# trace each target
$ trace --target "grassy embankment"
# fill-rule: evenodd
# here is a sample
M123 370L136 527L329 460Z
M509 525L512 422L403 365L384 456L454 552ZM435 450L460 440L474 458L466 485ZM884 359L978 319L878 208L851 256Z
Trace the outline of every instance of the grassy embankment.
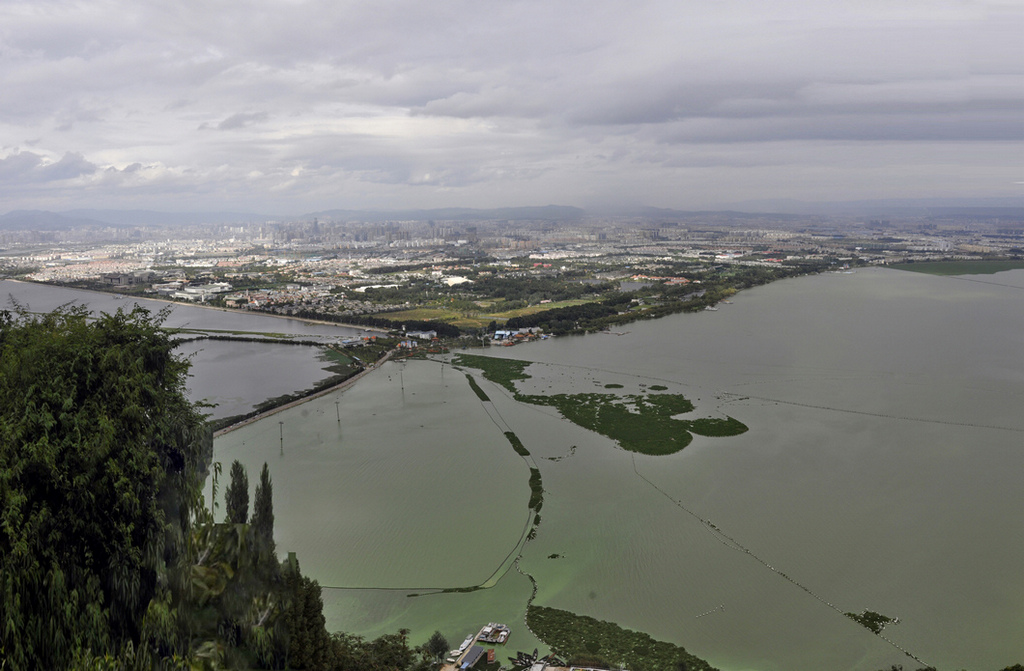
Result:
M599 302L601 297L595 297L591 299L576 299L540 304L504 312L487 312L485 307L481 307L480 311L467 313L463 311L445 307L441 305L434 307L429 306L387 313L386 317L397 322L408 320L431 321L449 323L461 329L483 329L492 321L502 323L509 318L533 314L552 309L575 306L590 302Z
M622 628L613 623L556 609L530 605L526 619L531 630L548 645L557 656L571 664L609 668L626 668L632 671L669 671L673 669L685 669L689 671L713 671L715 667L686 651L683 647L654 639L647 634Z
M1004 271L1018 269L1024 269L1024 261L1020 260L1000 259L992 260L937 261L892 264L888 266L895 269L944 276L976 274L992 274Z
M311 340L300 334L289 334L283 333L212 329L179 328L175 327L164 329L168 333L181 336L175 339L179 343L197 340L221 340L243 342L260 342L276 344L290 344L323 346L323 342L319 340Z
M664 455L678 452L690 443L694 434L706 436L729 436L741 434L747 430L746 426L734 418L702 418L687 420L675 417L695 410L693 404L681 394L634 394L620 395L600 393L537 395L520 394L513 382L530 378L525 372L529 362L464 354L459 354L454 363L482 370L484 377L510 390L517 401L554 407L567 419L578 425L615 440L623 449L648 455Z
M374 343L360 349L360 358L332 347L324 347L319 343L301 343L293 341L278 341L274 344L288 343L293 344L313 344L322 348L320 356L323 361L330 363L323 369L333 374L315 383L312 387L265 400L257 404L250 412L210 421L211 430L217 431L252 418L269 411L324 391L342 383L363 371L366 364L371 364L384 356L396 342L394 339L379 339ZM219 337L223 340L254 340L249 338L241 338Z

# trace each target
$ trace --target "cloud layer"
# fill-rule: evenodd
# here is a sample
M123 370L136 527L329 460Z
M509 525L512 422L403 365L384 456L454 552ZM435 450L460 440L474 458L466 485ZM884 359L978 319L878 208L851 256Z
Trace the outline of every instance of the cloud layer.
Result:
M664 207L711 207L754 198L837 199L1020 195L1024 149L1024 14L1019 4L963 0L815 2L809 0L523 1L368 2L273 0L152 3L7 0L0 9L0 196L8 209L90 207L211 208L289 212L336 207L409 207L643 203Z

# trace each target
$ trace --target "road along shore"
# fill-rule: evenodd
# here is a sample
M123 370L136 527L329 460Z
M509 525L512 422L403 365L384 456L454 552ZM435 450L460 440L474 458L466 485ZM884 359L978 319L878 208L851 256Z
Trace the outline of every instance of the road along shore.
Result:
M343 391L352 386L361 378L376 370L394 354L394 350L388 352L380 359L355 375L331 387L319 391L245 419L214 432L214 439L242 427L261 420L284 410L295 407L314 399L339 391Z

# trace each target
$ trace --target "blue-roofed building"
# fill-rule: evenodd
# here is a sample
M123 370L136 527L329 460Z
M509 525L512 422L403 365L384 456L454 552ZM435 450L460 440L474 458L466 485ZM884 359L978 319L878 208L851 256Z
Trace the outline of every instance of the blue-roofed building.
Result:
M461 669L465 669L472 668L484 654L484 649L482 646L474 645L470 649L462 659L460 666Z

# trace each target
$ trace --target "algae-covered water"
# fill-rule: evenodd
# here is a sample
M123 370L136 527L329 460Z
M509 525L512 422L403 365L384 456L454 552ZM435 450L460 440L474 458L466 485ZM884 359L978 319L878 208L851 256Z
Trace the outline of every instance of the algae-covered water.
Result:
M1019 559L1024 550L1024 495L1021 490L1024 381L1023 270L973 277L937 277L880 269L793 279L742 293L716 311L630 324L617 335L599 334L487 351L487 355L532 360L522 393L642 393L657 384L696 402L695 416L735 416L751 429L740 437L696 438L684 451L668 456L635 455L563 419L553 407L522 404L474 370L458 371L434 361L389 364L349 389L287 411L217 439L218 460L243 459L253 479L265 460L273 469L279 550L297 552L304 571L322 582L328 627L373 636L407 627L416 643L438 628L453 642L491 620L513 626L509 652L544 647L521 625L532 584L508 562L522 550L519 566L538 580L537 603L609 620L685 646L723 669L877 669L889 666L994 669L1024 660L1024 584ZM192 392L240 407L315 383L324 365L303 347L207 342L199 344ZM335 328L176 305L168 325L231 330L339 334ZM74 299L107 312L130 300L85 292L3 281L3 289L39 312ZM536 539L521 545L529 523L529 469L502 434L514 430L542 473L545 493ZM841 614L866 609L901 618L879 638ZM472 374L492 402L481 403L463 373ZM467 593L436 592L482 584L494 586Z
M490 620L512 625L511 650L539 647L521 623L532 585L513 567L490 588L467 593L424 594L432 589L491 583L519 543L528 520L529 469L501 433L510 427L530 452L543 476L544 502L536 538L524 545L519 566L538 581L537 603L603 619L683 645L722 669L876 669L888 666L993 669L1024 660L1024 489L1019 485L1024 466L1024 319L1024 271L977 278L939 277L877 269L794 279L740 293L717 311L631 324L622 336L597 334L487 351L487 355L535 360L520 388L528 393L588 392L635 393L656 383L695 401L695 415L733 415L750 428L740 436L696 439L678 454L654 457L627 453L610 440L564 420L553 407L521 404L476 371L433 362L390 363L345 392L326 396L217 439L215 457L226 464L240 458L254 475L266 460L274 478L278 549L297 552L304 572L321 581L329 627L372 636L408 627L415 643L439 629L453 642ZM880 638L842 614L866 609L900 618ZM471 373L492 402L484 404L465 380Z
M221 437L214 444L217 460L246 462L252 481L265 460L273 469L278 549L297 552L304 572L322 582L328 627L373 636L407 627L415 644L438 629L454 642L489 621L505 621L514 628L508 651L544 648L521 624L532 585L508 560L523 551L518 567L538 580L536 603L609 620L685 646L722 669L878 669L890 666L995 669L1024 660L1024 491L1021 487L1024 389L1024 270L965 277L940 277L877 269L794 279L743 292L716 311L630 324L617 335L597 334L487 351L487 355L536 361L518 388L524 393L641 393L657 384L696 402L695 416L734 416L750 428L742 436L699 438L676 455L638 456L562 418L554 407L521 404L476 371L428 361L388 364L347 391L323 397ZM196 345L194 395L242 408L279 393L310 387L323 372L321 363L304 347L206 341ZM338 336L345 329L176 305L168 326ZM4 281L1 288L36 312L73 300L107 312L135 299ZM502 433L513 429L542 473L545 494L536 539L521 545L529 522L529 468ZM878 637L841 614L866 609L901 618ZM492 402L483 404L465 381L471 373ZM482 584L494 586L472 592L437 593Z

